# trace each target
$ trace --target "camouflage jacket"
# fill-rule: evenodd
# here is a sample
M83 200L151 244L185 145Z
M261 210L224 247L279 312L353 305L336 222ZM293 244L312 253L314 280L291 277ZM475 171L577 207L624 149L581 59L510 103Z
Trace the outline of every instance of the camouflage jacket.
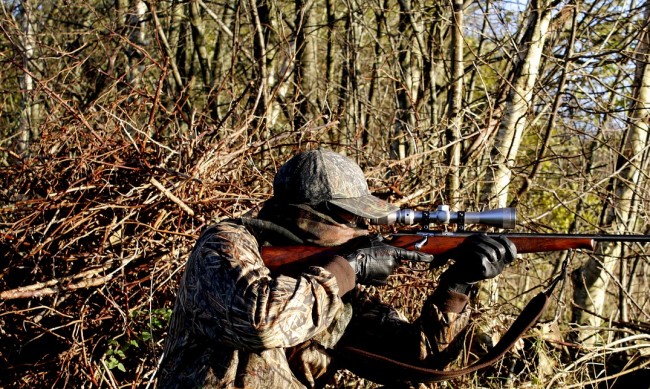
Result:
M323 267L312 266L297 276L272 275L261 259L258 240L243 226L224 222L210 227L198 240L188 260L169 327L164 355L158 374L157 386L161 388L190 388L199 387L232 388L297 388L322 386L335 370L327 350L342 342L387 348L389 354L405 356L409 360L428 360L435 367L443 366L455 358L457 347L447 347L459 334L467 322L467 314L443 313L438 307L446 304L444 297L437 296L425 305L426 313L413 324L403 320L391 308L353 292L346 295L347 303L340 297L336 278Z

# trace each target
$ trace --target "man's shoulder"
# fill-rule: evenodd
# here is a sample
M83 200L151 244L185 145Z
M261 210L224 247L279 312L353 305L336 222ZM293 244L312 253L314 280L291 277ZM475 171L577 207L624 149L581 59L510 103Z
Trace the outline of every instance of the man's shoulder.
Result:
M253 263L259 261L260 251L260 246L255 238L244 226L231 222L224 221L213 224L206 228L196 242L191 254L190 259L194 259L193 262L205 267L204 261L212 261L218 258L235 258L239 261L244 261Z
M199 238L199 242L212 241L216 239L219 240L223 240L235 242L239 241L254 240L254 237L248 229L243 225L233 220L224 220L211 225L204 230Z

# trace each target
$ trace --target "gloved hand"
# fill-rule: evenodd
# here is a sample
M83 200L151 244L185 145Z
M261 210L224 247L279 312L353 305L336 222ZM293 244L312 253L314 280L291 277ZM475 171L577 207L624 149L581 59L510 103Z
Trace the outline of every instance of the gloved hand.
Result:
M491 238L484 234L476 234L470 236L456 248L445 254L448 258L452 258L456 261L440 278L449 283L462 284L470 285L482 280L493 278L500 274L506 266L516 258L517 252L516 246L505 236L500 236L496 238Z
M385 284L388 277L397 266L400 260L423 261L430 262L433 256L396 247L384 243L379 239L375 238L363 239L363 240L347 253L340 255L345 258L355 271L357 283L368 285L378 285Z

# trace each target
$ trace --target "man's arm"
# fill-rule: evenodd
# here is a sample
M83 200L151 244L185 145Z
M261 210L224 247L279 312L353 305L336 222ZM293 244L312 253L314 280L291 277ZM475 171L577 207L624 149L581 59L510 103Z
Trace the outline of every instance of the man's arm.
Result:
M278 276L273 278L261 259L256 239L243 227L226 222L213 227L201 236L188 261L180 295L183 307L194 331L209 339L228 344L233 347L254 350L293 346L309 339L329 326L341 310L340 285L349 290L354 286L342 280L354 277L352 269L343 259L336 260L322 267L311 267L297 277Z

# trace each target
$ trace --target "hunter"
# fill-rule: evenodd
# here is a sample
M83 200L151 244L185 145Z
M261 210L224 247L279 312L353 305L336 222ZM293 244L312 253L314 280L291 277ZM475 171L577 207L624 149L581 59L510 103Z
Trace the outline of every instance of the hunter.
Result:
M352 160L338 153L320 149L300 153L281 166L273 182L273 195L254 217L225 221L211 226L202 233L188 259L171 319L157 382L158 388L299 388L324 386L338 369L347 369L372 380L379 373L338 351L339 345L351 345L406 361L442 369L457 358L464 344L462 333L469 320L468 295L478 281L497 276L516 255L516 247L506 238L493 239L483 235L474 235L454 251L455 262L441 276L437 287L427 299L420 317L412 322L405 321L393 308L365 294L356 285L382 285L402 260L412 260L424 254L393 247L371 238L366 220L385 217L398 208L370 194L362 169ZM354 241L344 251L298 270L272 273L264 264L260 252L261 246L301 244L334 246Z

